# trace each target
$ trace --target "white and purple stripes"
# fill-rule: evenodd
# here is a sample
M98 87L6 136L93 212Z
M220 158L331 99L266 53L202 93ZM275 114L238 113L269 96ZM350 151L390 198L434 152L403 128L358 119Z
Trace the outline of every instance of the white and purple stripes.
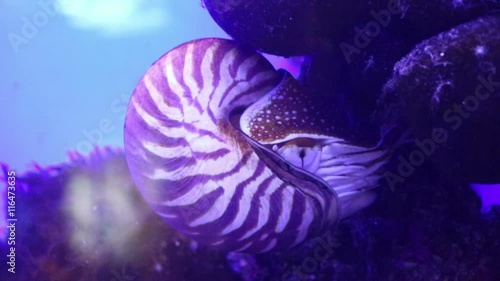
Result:
M235 42L222 39L200 39L179 46L157 60L136 87L130 102L125 123L125 147L129 166L133 177L144 197L165 220L179 231L200 242L233 251L264 252L273 249L289 248L335 223L339 217L336 193L321 178L290 166L279 156L254 143L241 133L231 120L231 113L241 108L246 108L260 99L279 83L280 76L261 55L238 46Z

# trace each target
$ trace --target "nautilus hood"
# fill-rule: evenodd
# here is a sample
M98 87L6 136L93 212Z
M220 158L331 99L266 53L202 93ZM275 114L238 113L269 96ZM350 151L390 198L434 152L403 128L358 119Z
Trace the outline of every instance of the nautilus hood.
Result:
M267 94L247 108L242 115L240 121L240 126L243 132L254 139L262 143L270 144L282 142L296 138L305 137L319 139L326 139L334 136L334 131L335 127L332 124L333 116L331 108L328 108L328 102L322 102L315 96L310 93L306 88L302 86L285 70L279 69L278 73L280 76L280 82L270 91Z

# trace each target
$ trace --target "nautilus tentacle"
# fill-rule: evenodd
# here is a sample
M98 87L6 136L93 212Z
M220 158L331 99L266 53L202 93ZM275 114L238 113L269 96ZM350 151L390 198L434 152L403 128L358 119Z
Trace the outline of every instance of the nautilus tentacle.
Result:
M294 80L286 73L276 71L261 55L243 48L232 41L221 39L200 39L182 45L170 51L153 64L135 89L128 108L125 127L125 147L128 164L132 175L143 196L166 221L185 235L206 244L235 251L262 252L293 247L308 238L317 235L338 222L343 217L370 204L374 197L368 190L376 186L377 172L383 164L386 153L377 149L355 147L335 137L325 118L307 113L314 110L314 104L303 107L307 100ZM295 103L284 102L296 99Z

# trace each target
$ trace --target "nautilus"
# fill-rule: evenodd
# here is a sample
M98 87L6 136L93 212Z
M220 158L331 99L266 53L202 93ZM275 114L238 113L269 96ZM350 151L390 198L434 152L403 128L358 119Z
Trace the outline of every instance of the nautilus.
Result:
M192 41L181 45L168 52L154 63L139 82L130 100L125 123L125 147L127 162L133 178L144 198L165 221L180 232L198 242L226 250L256 253L291 248L332 228L342 219L371 204L375 198L373 190L381 176L380 172L387 159L387 151L378 145L371 147L359 147L335 136L335 127L331 126L329 105L317 101L285 70L277 70L261 55L230 40L207 38Z

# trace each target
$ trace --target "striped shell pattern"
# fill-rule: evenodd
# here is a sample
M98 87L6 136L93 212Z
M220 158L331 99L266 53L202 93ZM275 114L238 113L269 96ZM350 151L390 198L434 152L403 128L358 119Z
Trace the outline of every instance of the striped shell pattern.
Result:
M334 136L333 128L328 126L328 119L315 112L315 106L292 77L283 70L277 71L259 54L241 47L234 41L210 38L192 41L173 49L153 64L136 87L129 104L125 126L125 147L128 164L135 182L146 200L167 223L194 240L222 249L257 253L290 248L334 226L339 220L372 203L374 199L372 190L376 185L387 154L384 150L354 146Z

